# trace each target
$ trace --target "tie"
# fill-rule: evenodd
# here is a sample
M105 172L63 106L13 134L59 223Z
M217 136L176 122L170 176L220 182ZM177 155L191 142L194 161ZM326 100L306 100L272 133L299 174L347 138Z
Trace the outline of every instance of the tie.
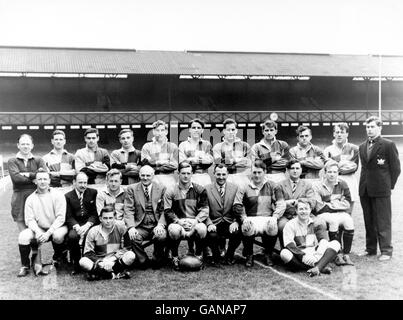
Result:
M296 190L297 186L297 183L294 181L293 180L292 187L292 193L294 194Z
M79 198L80 202L81 214L84 215L84 211L83 200L83 194L84 193L80 192L80 196Z
M224 198L224 190L223 186L220 186L219 190L220 188L220 194L223 201Z
M374 142L373 140L369 140L367 148L367 158L369 158L371 154L372 149Z
M144 186L144 192L147 202L149 199L149 193L147 185L145 188Z

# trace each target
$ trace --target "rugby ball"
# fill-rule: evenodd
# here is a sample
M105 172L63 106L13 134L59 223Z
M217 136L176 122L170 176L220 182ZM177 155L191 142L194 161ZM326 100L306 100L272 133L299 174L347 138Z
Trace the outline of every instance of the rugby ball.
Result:
M195 256L189 255L184 255L179 261L179 266L180 270L185 271L198 271L202 269L203 267L203 263L200 259Z

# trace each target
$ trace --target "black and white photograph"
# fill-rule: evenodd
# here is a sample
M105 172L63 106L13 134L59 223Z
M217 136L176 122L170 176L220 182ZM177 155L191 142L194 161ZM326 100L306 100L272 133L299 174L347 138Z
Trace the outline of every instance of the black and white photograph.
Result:
M58 300L117 300L149 302L145 318L160 319L226 317L242 319L255 312L248 302L313 301L402 300L403 294L403 181L401 174L403 155L403 1L397 0L370 1L290 0L147 0L0 0L0 300Z

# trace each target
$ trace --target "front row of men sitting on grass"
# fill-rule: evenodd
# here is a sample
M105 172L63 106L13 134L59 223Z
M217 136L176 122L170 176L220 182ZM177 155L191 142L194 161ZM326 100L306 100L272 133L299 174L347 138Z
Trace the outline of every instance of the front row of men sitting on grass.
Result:
M192 165L186 161L181 162L178 167L179 181L169 190L154 181L154 169L147 165L141 167L139 174L140 182L130 185L124 190L120 185L123 176L118 169L112 169L107 173L105 189L97 190L87 187L88 177L84 172L78 173L74 181L74 189L66 194L55 188L50 187L50 174L42 168L37 171L35 181L37 188L25 201L25 221L27 228L20 232L18 239L22 266L18 276L26 276L33 265L35 275L44 274L40 253L41 244L52 240L54 251L53 262L56 268L66 263L68 249L74 275L85 271L89 280L104 278L130 278L128 270L134 268L160 268L170 260L175 270L180 270L179 245L182 240L188 240L189 254L193 254L202 261L211 260L211 265L230 264L236 263L235 251L243 241L243 255L246 259L246 267L254 266L254 242L256 237L261 237L265 264L271 266L276 262L273 255L279 237L281 261L291 270L305 270L312 276L332 272L327 263L334 261L337 265L352 264L349 254L354 234L354 227L350 212L351 195L346 183L338 178L338 163L331 161L326 162L324 180L312 181L301 179L302 167L298 160L291 160L287 168L287 179L277 183L266 179L266 164L261 160L255 160L252 166L250 183L243 189L227 181L229 169L223 164L218 164L214 169L215 181L205 187L192 182ZM147 254L145 245L151 240L155 249L150 260ZM208 257L207 247L212 248L212 256Z

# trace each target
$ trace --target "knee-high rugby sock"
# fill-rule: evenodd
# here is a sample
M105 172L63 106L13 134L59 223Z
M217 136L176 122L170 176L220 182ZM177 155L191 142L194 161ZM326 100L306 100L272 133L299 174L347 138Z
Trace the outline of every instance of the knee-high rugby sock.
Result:
M294 256L293 256L291 260L285 264L290 270L295 272L301 270L307 270L311 268L311 267L305 264L299 260Z
M354 234L354 230L344 230L343 235L343 253L346 254L350 253L353 240Z
M321 259L317 262L316 267L318 267L319 271L322 271L325 266L331 261L334 259L337 254L337 252L331 248L327 248L323 255Z
M21 261L22 266L30 268L30 261L29 256L31 249L30 245L23 245L19 244L19 249Z

